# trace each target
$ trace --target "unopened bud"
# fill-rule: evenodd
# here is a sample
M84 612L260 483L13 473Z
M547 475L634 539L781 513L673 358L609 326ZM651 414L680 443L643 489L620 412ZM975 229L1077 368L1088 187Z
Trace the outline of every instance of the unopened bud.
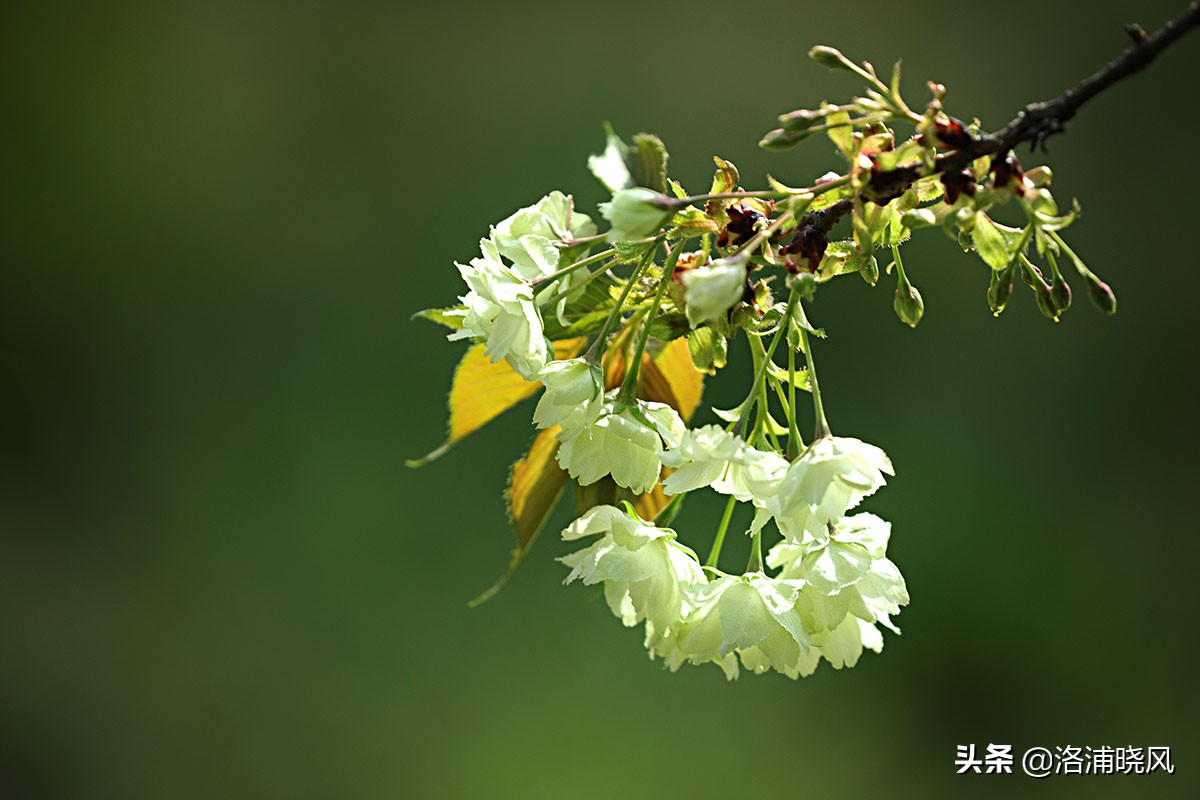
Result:
M1049 185L1052 181L1052 172L1049 166L1042 165L1033 168L1025 172L1025 177L1033 186L1038 187Z
M804 131L813 126L822 122L828 113L818 110L801 109L780 115L779 120L782 131L791 133Z
M987 296L989 306L995 316L999 316L1004 310L1011 296L1013 285L1013 274L1015 270L1015 263L999 271L991 271L990 280Z
M1113 291L1106 283L1094 275L1089 275L1088 284L1089 296L1092 302L1099 310L1108 315L1115 314L1117 309L1117 300Z
M787 150L797 144L800 139L794 135L783 129L779 128L769 132L760 140L759 145L762 149L777 151Z
M680 205L680 201L642 187L636 187L615 192L611 201L599 205L601 213L612 224L608 235L611 242L623 242L640 240L654 235Z
M870 256L860 264L858 272L865 282L872 286L876 285L880 275L878 263L874 256Z
M1055 276L1050 288L1051 298L1060 314L1066 311L1070 307L1072 299L1072 290L1061 274Z
M822 66L832 69L850 69L848 61L844 55L836 49L825 45L817 45L810 50L808 56L814 61Z
M904 274L900 273L893 304L895 312L901 321L915 328L923 316L924 308L923 300L918 290L910 284Z
M1049 286L1043 282L1039 285L1034 287L1035 294L1038 308L1046 317L1056 322L1058 321L1060 312L1053 300Z

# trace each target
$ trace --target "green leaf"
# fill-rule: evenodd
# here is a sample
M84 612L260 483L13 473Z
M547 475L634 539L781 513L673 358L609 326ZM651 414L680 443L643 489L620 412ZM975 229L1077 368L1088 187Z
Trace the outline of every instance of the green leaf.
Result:
M740 177L739 172L735 165L715 155L714 160L717 170L714 176L709 194L729 193L736 190Z
M909 139L893 150L880 152L875 155L875 160L879 170L888 171L903 166L922 163L924 152L926 148L914 139Z
M874 257L871 251L857 248L852 241L843 241L831 242L828 246L817 277L820 282L825 282L841 275L857 272L863 269L865 263Z
M486 602L503 588L519 566L524 556L533 545L557 503L569 476L558 464L556 459L559 443L555 436L562 428L554 426L538 433L525 456L514 464L511 470L505 497L510 520L516 532L517 543L507 568L494 585L469 603L472 608Z
M673 239L683 238L694 238L709 233L717 233L720 229L718 224L702 210L693 206L688 206L673 217L670 223L673 229L668 236Z
M687 338L687 345L695 369L703 371L709 374L715 374L716 370L725 367L727 360L727 341L725 337L709 326L703 326L688 333Z
M457 331L463 329L464 317L462 313L467 309L464 305L458 305L444 308L432 308L419 311L412 315L411 319L424 319Z
M853 127L849 125L850 115L843 110L829 115L826 122L828 127L827 134L830 139L847 159L853 158L855 149Z
M630 171L635 184L666 195L667 189L667 174L666 169L668 154L663 142L656 136L646 133L639 133L633 137L634 148L630 156Z
M972 234L974 246L981 259L994 270L1000 270L1005 268L1011 259L1006 239L997 226L987 214L983 211L975 213L974 228Z

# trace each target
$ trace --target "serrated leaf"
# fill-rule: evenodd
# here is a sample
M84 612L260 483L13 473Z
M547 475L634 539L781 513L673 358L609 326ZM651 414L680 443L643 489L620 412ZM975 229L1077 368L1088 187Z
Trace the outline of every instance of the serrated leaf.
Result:
M556 505L569 476L557 463L556 456L560 444L555 436L562 429L556 425L539 432L533 441L527 454L512 466L505 497L509 515L517 537L517 543L508 566L496 583L469 604L473 607L487 601L503 588L519 566L524 556L533 545Z
M976 212L972 235L974 246L981 259L994 270L1004 269L1008 264L1011 258L1005 238L997 226L985 212Z
M740 179L739 173L735 165L719 157L713 156L717 169L710 190L710 194L726 193L735 191Z
M852 241L837 241L829 244L824 257L820 264L817 277L820 282L825 282L841 275L859 271L863 266L865 262L873 258L872 251L857 248Z
M460 312L465 312L466 307L462 305L448 307L424 309L413 314L411 319L424 319L457 331L462 329L464 321L464 315Z
M663 143L657 136L646 133L639 133L633 137L633 148L630 154L630 172L636 185L651 189L664 195L667 190L667 169L668 153Z
M507 409L536 393L542 387L538 381L526 381L504 361L492 362L484 352L485 345L481 343L470 347L455 370L448 402L450 416L448 437L445 443L424 457L406 462L409 467L420 467L438 458L466 436L482 427ZM560 360L572 358L581 352L586 342L586 336L554 342L555 358Z
M928 202L941 198L944 193L944 187L941 183L938 176L928 176L917 181L913 184L913 188L916 192L921 202Z
M682 238L695 238L707 233L712 234L718 233L720 229L719 225L702 210L693 206L688 206L673 217L671 221L672 230L669 234L669 238L675 239Z

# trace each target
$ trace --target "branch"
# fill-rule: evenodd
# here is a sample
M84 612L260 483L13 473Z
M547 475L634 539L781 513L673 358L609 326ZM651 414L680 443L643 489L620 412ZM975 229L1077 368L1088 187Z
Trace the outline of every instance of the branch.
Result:
M974 137L963 147L937 157L933 169L927 170L920 165L912 165L872 174L865 196L875 202L885 203L905 192L917 179L930 175L961 170L981 156L1007 152L1027 141L1035 148L1050 136L1062 132L1082 105L1121 80L1139 72L1155 60L1160 53L1200 23L1200 0L1193 0L1181 15L1150 35L1136 25L1126 28L1134 42L1121 55L1092 75L1052 100L1030 103L1011 121L997 133Z

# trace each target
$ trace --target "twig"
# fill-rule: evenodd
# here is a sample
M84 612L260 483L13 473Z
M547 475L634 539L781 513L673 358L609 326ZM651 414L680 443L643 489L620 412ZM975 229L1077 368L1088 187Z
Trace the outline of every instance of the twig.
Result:
M874 173L864 194L874 202L885 203L902 194L919 178L941 173L961 170L981 156L1006 152L1027 141L1034 147L1043 144L1049 136L1062 132L1082 105L1119 81L1144 69L1164 50L1200 23L1200 0L1194 0L1180 16L1168 22L1152 35L1147 35L1139 27L1130 38L1134 41L1120 56L1092 75L1052 100L1030 103L1011 121L997 133L974 137L968 145L937 157L932 170L917 164Z

